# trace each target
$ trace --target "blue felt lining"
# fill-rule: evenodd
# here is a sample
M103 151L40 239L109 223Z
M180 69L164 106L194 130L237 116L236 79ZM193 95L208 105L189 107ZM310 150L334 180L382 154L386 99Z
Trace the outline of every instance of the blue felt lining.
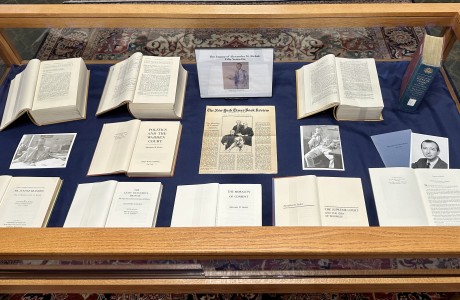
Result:
M183 66L189 71L184 112L182 136L174 178L129 178L123 175L91 177L86 176L103 123L123 121L132 119L125 106L100 117L94 117L108 72L108 65L88 65L91 73L88 102L87 119L83 120L37 127L25 116L16 121L0 134L0 174L19 176L58 176L65 180L48 225L52 227L59 227L63 225L78 183L94 182L112 179L120 181L161 181L164 186L157 226L169 226L173 209L176 185L214 182L225 183L260 183L263 187L263 225L272 225L272 177L305 175L358 177L362 179L370 225L378 225L378 221L368 173L368 167L384 167L383 163L370 138L372 135L411 128L416 133L448 137L450 150L450 168L460 168L460 116L455 107L441 74L437 76L424 101L416 113L405 113L397 110L400 83L408 62L378 62L377 66L385 107L383 112L384 122L339 122L334 120L331 110L300 120L296 120L296 95L294 70L301 67L303 63L274 63L273 98L257 98L246 100L200 99L199 94L197 73L195 64ZM206 105L276 105L278 164L278 175L198 175L205 110ZM11 159L23 134L64 133L78 132L66 169L35 169L9 170ZM300 125L339 124L343 150L345 171L302 171L302 162L300 140ZM2 116L10 81L24 67L13 67L0 89L0 114Z

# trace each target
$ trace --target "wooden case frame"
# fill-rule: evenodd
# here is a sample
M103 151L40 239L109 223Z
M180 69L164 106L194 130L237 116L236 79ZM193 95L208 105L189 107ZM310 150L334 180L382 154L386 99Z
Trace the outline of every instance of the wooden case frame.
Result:
M278 227L236 228L198 228L112 229L67 229L59 228L25 229L18 228L0 229L0 260L47 259L51 260L132 259L155 259L159 260L182 259L302 259L336 258L340 259L460 257L460 227L369 228L342 228L316 227L282 228ZM252 5L132 5L0 5L0 28L62 28L71 27L94 28L114 27L151 28L234 28L236 23L240 28L291 28L385 26L412 26L439 25L449 28L445 34L447 43L446 56L456 40L460 38L460 4L404 4ZM93 278L72 275L70 268L67 276L44 277L32 272L27 276L0 275L0 291L4 293L29 292L151 292L177 293L194 292L204 293L225 292L289 292L440 291L460 291L460 270L384 270L312 271L309 276L286 278L167 278L139 278L104 276ZM19 64L23 61L4 33L0 30L0 56L7 65Z

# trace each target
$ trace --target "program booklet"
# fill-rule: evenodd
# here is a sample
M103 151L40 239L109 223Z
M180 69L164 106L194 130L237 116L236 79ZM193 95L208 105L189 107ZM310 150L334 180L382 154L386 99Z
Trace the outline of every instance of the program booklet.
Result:
M460 226L460 169L422 169L400 168L370 168L369 170L379 222L380 226Z
M171 223L171 227L196 227L219 226L262 226L262 189L260 184L228 184L208 183L210 184L186 185L178 186L177 189L172 218Z
M116 64L110 68L107 80L104 89L96 114L99 115L123 105L127 104L129 110L134 117L141 119L182 119L182 114L185 95L187 76L187 72L182 66L180 62L180 57L168 57L146 56L139 52L135 52L130 58Z
M62 184L62 180L58 177L14 177L3 174L0 178L0 227L46 227L53 208Z
M35 125L43 125L76 120L83 119L86 117L86 109L89 80L89 73L82 58L71 58L59 60L43 61L32 59L27 65L24 71L18 74L11 82L0 127L0 131L4 129L26 112Z
M368 221L366 208L362 185L360 178L333 177L319 177L312 175L278 178L273 178L274 225L279 226L369 226Z
M174 175L174 171L182 126L179 121L142 121L135 119L130 121L104 124L96 148L88 173L88 176L124 173L131 177L170 177Z
M297 118L301 119L325 110L334 107L334 117L338 120L363 121L378 121L382 120L382 112L384 105L379 82L375 61L373 58L352 59L336 57L332 54L328 54L317 61L304 66L296 71L297 95Z
M162 184L158 182L119 182L111 180L103 182L93 183L79 184L64 224L64 227L155 227L162 190Z
M207 106L205 119L200 163L199 174L255 174L259 173L272 174L277 174L276 127L275 106Z

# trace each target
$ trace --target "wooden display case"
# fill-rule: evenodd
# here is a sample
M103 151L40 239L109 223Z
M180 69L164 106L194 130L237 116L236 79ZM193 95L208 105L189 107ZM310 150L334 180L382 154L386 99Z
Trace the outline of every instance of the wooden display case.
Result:
M197 262L204 260L312 259L327 258L331 259L416 258L460 257L460 227L444 227L384 228L379 227L361 228L300 227L296 228L261 227L257 228L189 228L119 229L72 229L54 228L32 229L0 229L0 260L190 260ZM445 55L460 36L460 4L396 4L264 5L157 5L0 5L0 28L121 28L261 28L297 28L383 26L414 26L437 25L447 27ZM141 272L139 267L107 267L101 271L101 267L61 266L54 269L48 266L14 265L3 264L0 269L0 289L3 293L24 292L148 292L180 293L185 292L321 292L418 291L458 291L460 287L460 269L394 270L332 270L310 271L299 274L267 274L254 272L232 277L194 275L189 277L186 272L170 276L148 276ZM24 62L4 33L0 37L0 55L7 66Z

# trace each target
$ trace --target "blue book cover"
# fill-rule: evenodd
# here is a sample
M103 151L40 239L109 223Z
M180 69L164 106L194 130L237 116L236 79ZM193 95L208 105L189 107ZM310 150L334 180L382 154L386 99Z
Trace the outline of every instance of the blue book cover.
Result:
M426 35L425 36L424 40L414 54L412 60L405 73L401 86L401 92L399 102L399 108L404 111L408 112L412 112L416 111L422 101L432 82L441 67L443 47L443 38Z
M410 163L411 136L412 132L410 129L370 136L381 157L386 167L409 167Z

